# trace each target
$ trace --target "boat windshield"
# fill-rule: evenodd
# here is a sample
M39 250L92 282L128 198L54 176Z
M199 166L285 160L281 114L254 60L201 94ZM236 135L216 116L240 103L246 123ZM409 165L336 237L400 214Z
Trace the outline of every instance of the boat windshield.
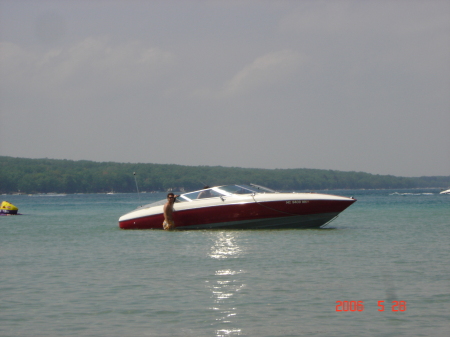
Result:
M265 193L271 193L276 191L274 191L264 187L252 184L252 186L246 185L229 185L214 187L210 188L187 193L181 194L181 196L176 199L176 202L180 202L191 201L201 199L220 197L225 196L229 196L233 194L242 194Z
M203 199L217 197L224 196L227 194L221 193L214 188L208 188L210 189L206 189L198 191L186 193L181 195L182 198L190 200ZM178 201L184 201L180 198L177 198Z
M218 187L218 189L223 190L229 193L234 194L241 194L262 193L278 193L278 192L269 188L259 185L253 184L249 184L251 185L234 185L222 186Z
M259 192L256 189L246 185L228 185L226 186L221 186L217 188L219 189L226 192L230 194L250 194Z

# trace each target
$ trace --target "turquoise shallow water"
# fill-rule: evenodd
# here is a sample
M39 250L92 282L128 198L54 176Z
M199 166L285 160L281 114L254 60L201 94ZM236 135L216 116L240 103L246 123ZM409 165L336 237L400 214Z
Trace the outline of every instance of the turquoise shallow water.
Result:
M343 336L450 336L450 196L438 195L439 190L380 191L335 191L331 193L355 197L358 201L339 216L327 229L305 230L205 231L174 232L154 231L125 231L118 229L118 217L139 205L136 194L101 195L70 195L58 197L1 196L17 206L22 216L0 217L0 336ZM336 312L336 301L363 301L364 311ZM406 311L393 312L391 301L406 301ZM142 194L141 199L145 203L164 198L163 194ZM385 301L385 312L378 311L378 301Z

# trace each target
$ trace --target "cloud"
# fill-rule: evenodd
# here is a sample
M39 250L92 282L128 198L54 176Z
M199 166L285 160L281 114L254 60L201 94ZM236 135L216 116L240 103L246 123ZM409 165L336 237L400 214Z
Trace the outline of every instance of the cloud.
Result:
M0 73L2 78L1 85L16 90L25 91L49 97L85 98L93 94L106 94L135 85L145 83L155 84L175 64L175 56L171 53L156 47L149 47L138 41L134 41L120 44L112 44L108 38L90 37L71 45L48 50L24 48L16 44L5 42L1 43Z
M302 54L291 50L283 50L266 54L257 58L233 76L233 78L226 83L219 95L223 97L245 94L259 89L260 88L272 86L285 80L293 74L297 72L306 59Z

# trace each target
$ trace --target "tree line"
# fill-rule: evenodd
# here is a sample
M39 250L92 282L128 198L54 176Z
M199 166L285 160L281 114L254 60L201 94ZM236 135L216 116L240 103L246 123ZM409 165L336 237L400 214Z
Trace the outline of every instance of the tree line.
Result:
M263 185L276 190L313 190L336 189L376 189L409 188L447 188L450 184L450 176L414 177L400 177L389 175L377 175L361 172L347 172L331 170L311 169L260 169L216 166L188 166L168 164L119 163L113 162L96 162L84 160L76 161L70 160L17 158L5 156L0 156L0 193L103 193L112 191L125 193L136 192L135 177L140 191L165 191L169 189L178 190L183 189L187 191L200 189L205 185L213 186L240 183L253 183Z

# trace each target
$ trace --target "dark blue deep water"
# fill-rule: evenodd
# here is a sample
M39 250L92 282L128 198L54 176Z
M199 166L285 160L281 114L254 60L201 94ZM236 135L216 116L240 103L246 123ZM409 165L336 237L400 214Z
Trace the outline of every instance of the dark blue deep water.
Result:
M24 216L0 216L0 336L194 336L444 336L450 336L450 195L439 195L439 190L398 190L352 191L329 191L329 193L355 197L358 201L345 211L325 229L296 230L218 231L125 231L118 228L118 217L139 205L136 194L43 196L3 195L2 199L15 204ZM164 194L141 194L142 204L165 198ZM353 310L357 300L364 306L362 311Z

